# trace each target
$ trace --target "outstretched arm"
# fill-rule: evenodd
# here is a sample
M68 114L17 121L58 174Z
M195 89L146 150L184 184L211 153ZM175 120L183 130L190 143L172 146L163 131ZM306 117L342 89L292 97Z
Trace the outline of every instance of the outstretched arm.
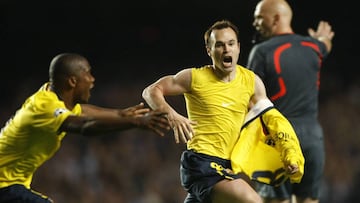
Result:
M168 121L164 112L152 111L148 108L144 108L144 104L142 103L125 109L116 109L104 108L92 105L86 104L82 104L82 115L78 116L71 116L67 117L61 126L59 130L68 132L79 133L85 135L96 135L102 133L125 130L133 128L138 128L147 129L152 131L162 136L164 135L164 130L168 130L170 129Z
M144 89L142 95L144 99L152 109L167 113L168 118L171 126L174 132L175 142L178 143L182 142L185 143L192 138L193 132L192 126L196 122L191 121L187 118L181 115L174 110L165 99L165 96L170 96L181 95L186 92L188 92L190 88L191 76L191 69L185 69L174 75L164 76L157 81L150 85Z

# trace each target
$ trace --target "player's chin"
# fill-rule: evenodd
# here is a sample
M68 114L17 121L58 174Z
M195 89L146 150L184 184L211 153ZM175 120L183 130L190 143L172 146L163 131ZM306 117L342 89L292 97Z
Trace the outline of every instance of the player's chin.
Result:
M235 66L231 63L225 63L225 61L222 65L224 66L222 66L224 70L224 71L228 72L232 72L235 68Z

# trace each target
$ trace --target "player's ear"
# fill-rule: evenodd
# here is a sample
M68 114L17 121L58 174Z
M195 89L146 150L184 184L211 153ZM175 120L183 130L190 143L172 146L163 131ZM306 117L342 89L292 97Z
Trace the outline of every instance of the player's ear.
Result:
M273 18L274 21L273 22L275 25L279 24L280 18L281 18L279 14L275 14Z
M211 57L211 52L210 54L211 48L207 45L205 46L206 50L208 56Z
M68 82L71 87L75 87L77 82L77 80L75 76L71 76L68 78Z

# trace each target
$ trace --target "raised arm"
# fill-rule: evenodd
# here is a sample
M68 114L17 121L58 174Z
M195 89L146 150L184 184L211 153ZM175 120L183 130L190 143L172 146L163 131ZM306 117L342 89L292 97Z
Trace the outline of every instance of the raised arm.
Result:
M332 40L335 34L332 28L328 22L324 21L320 21L319 23L316 32L314 29L310 28L309 27L308 32L310 36L323 42L326 46L328 52L330 52L332 48Z
M151 84L144 89L142 95L144 99L152 109L167 113L168 118L171 126L174 132L175 142L178 143L182 142L185 143L192 138L193 132L192 126L196 123L191 121L187 118L181 115L174 109L168 103L165 98L167 96L171 96L182 95L190 90L191 76L191 69L184 69L175 75L171 75L165 76L161 78L152 84Z

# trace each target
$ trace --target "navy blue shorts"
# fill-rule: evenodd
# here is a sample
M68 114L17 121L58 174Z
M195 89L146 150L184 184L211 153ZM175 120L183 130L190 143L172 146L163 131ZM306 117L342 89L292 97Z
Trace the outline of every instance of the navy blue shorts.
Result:
M230 180L240 178L242 176L229 173L226 169L231 169L231 165L230 161L216 157L198 153L189 150L185 150L182 154L181 158L180 175L182 185L188 193L184 203L210 203L210 193L213 186L218 182L224 179L228 179Z
M0 203L52 203L53 201L47 197L41 194L30 189L28 189L24 186L19 184L15 184L4 188L0 188Z
M289 199L292 193L296 195L296 196L305 198L308 197L319 199L320 195L325 161L325 151L323 137L323 133L322 129L320 125L317 121L306 121L303 120L299 121L292 121L293 126L299 138L304 157L305 158L304 173L303 177L300 183L291 184L289 180L282 185L278 187L272 187L268 185L264 185L256 182L256 189L259 195L265 198L270 198Z

